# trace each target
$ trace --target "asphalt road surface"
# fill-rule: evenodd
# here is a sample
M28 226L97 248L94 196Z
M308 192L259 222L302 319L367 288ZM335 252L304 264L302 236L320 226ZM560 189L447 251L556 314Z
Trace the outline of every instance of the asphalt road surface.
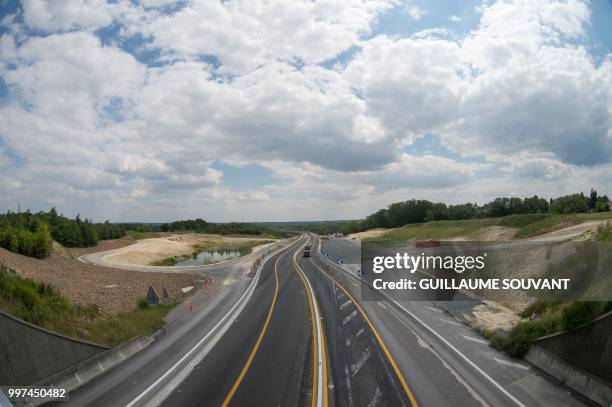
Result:
M328 257L321 255L319 238L303 236L291 246L269 255L256 273L239 274L229 262L225 271L241 280L193 312L173 321L166 335L159 335L149 347L70 394L70 401L57 405L94 406L130 406L153 405L176 406L443 406L459 404L463 406L540 406L544 405L569 406L584 405L564 388L545 377L523 362L512 359L494 350L466 326L455 321L434 302L422 301L398 304L393 299L371 293L362 299L363 290L368 290L352 272L352 268L334 264L338 258L354 260L359 258L359 245L342 239L325 240L323 251ZM303 257L303 247L308 238L312 246L311 257ZM224 269L217 267L215 272L222 276Z

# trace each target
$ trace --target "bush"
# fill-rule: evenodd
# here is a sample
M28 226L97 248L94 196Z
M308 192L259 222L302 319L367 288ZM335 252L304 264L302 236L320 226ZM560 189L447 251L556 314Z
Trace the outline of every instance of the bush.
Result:
M139 297L137 301L137 307L140 309L145 309L149 307L149 305L148 301L146 297Z
M604 241L608 241L612 240L612 222L607 222L598 226L597 236L597 240Z
M591 321L599 315L605 306L601 302L588 301L584 302L576 302L569 304L562 309L562 328L565 330L569 330L574 329Z
M524 309L519 315L523 318L527 318L533 313L539 315L544 314L547 310L553 310L563 303L562 301L558 300L538 300L533 303Z

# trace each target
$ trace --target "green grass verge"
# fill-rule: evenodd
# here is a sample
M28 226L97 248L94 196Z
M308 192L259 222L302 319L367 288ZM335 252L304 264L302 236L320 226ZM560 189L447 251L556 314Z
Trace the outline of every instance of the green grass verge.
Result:
M176 304L175 302L152 307L142 305L131 311L111 315L102 313L97 305L83 306L71 303L52 286L19 276L12 271L2 266L0 270L0 309L23 320L61 334L108 346L115 346L137 336L150 333L161 325L164 317Z
M406 241L424 239L448 239L461 236L478 240L482 232L482 228L493 226L502 226L516 229L513 239L525 239L571 226L576 225L588 220L599 220L612 219L612 212L595 213L571 215L539 214L514 215L498 218L492 218L446 221L436 221L417 224L412 224L391 230L381 235L366 240L378 242L384 244L398 244Z
M612 310L612 301L604 302L589 301L585 302L569 302L545 300L538 300L521 312L521 317L527 317L533 313L537 316L535 320L519 322L505 337L492 332L482 332L490 340L493 347L505 351L515 357L522 357L528 352L532 344L537 338L557 332L567 330L572 330L584 325L601 315Z
M156 238L161 237L161 233L157 232L141 232L130 230L126 232L129 236L136 240L138 240L150 238Z
M366 240L374 241L382 243L394 244L417 239L438 239L451 238L459 236L465 236L474 234L484 227L493 226L497 223L498 219L489 218L485 219L458 220L454 221L437 221L407 225L400 228L393 229L381 235Z
M177 257L170 257L155 261L150 263L151 266L173 266L177 264L177 262L181 260L182 259L177 259Z
M239 251L241 256L244 256L250 254L254 248L261 245L271 243L275 240L252 240L250 241L231 243L222 243L206 242L195 245L193 247L196 253L200 253L206 251L214 252L215 251Z

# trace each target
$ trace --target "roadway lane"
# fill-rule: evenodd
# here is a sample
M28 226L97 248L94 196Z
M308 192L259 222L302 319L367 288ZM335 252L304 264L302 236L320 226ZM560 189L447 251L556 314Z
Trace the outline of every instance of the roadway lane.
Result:
M164 402L164 406L212 406L216 405L291 406L303 405L305 399L310 397L308 384L310 379L311 359L308 355L312 352L311 339L311 321L305 290L300 280L291 267L291 250L274 257L264 266L260 280L251 300L238 319L225 334L223 338L181 384Z
M174 385L176 380L186 374L189 369L209 351L227 326L231 327L242 324L232 324L231 315L246 299L247 293L260 286L262 281L269 279L270 271L278 254L265 263L259 276L259 282L255 287L254 275L245 271L232 273L232 278L235 282L227 286L225 290L212 298L200 307L177 318L168 324L168 335L158 335L150 346L71 393L69 401L56 404L63 406L80 406L136 405L142 405L152 402L160 402ZM229 337L223 336L224 343Z
M394 372L390 362L379 345L372 331L350 298L328 278L317 270L310 258L298 257L298 264L312 284L320 307L325 329L325 337L329 359L329 385L333 402L339 406L410 406L411 402L400 381ZM313 247L317 247L315 241Z
M553 382L523 361L511 358L489 346L487 341L480 337L469 327L455 321L444 309L452 306L466 307L466 301L451 302L431 301L401 301L399 305L371 289L360 284L358 279L347 271L331 265L320 256L315 256L314 261L347 288L359 299L362 289L370 290L368 298L379 298L375 301L371 300L360 302L387 343L418 399L424 405L441 405L454 404L453 400L461 400L464 405L478 404L508 406L532 406L549 405L552 399L557 406L582 406L582 402L572 396L567 389ZM341 256L334 249L339 248L342 256L356 258L361 248L353 242L342 239L331 239L323 244L322 253L329 253L328 258L334 260Z

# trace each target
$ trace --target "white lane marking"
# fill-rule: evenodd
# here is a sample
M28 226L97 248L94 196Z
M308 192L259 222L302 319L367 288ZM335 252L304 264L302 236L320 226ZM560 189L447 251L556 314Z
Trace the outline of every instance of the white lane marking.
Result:
M448 324L459 325L463 325L459 323L458 322L449 320L444 318L439 318L439 320Z
M378 291L384 296L425 328L435 336L466 362L474 369L479 372L482 376L517 405L521 407L525 407L525 405L502 386L464 354L432 328L410 311L383 291ZM340 270L355 278L354 274L342 268L337 266L321 255L319 250L319 257L336 267Z
M299 250L294 253L293 259L299 273L301 273L309 289L309 294L313 305L314 313L314 317L316 322L317 338L317 356L318 354L317 367L317 406L324 406L325 394L326 389L323 383L326 378L324 375L323 366L324 361L323 350L323 330L321 320L322 318L318 306L314 292L314 290L309 280L297 262L296 257Z
M347 306L351 304L351 301L349 300L347 301L340 306L341 311L343 309Z
M362 354L355 364L352 365L350 371L351 369L351 376L354 377L361 369L365 364L366 363L370 356L370 351L369 347L367 347Z
M443 312L442 310L429 306L424 306L425 309L428 309L432 311L439 312L439 313Z
M170 375L180 365L200 347L211 335L216 334L214 340L218 341L223 334L228 330L236 316L240 314L250 299L255 288L264 265L272 257L284 249L281 249L268 255L260 265L258 269L255 277L247 289L239 299L223 318L193 347L174 364L162 375L127 405L125 407L131 407L135 405L147 394ZM176 375L172 383L178 385L188 375L191 369L183 369L183 371ZM224 324L225 324L219 332L215 332ZM206 347L210 350L214 344ZM191 362L195 362L194 358Z
M345 343L348 348L351 344L351 340L348 338L346 338Z
M348 367L346 366L345 365L344 369L346 380L347 389L348 397L348 402L349 406L353 406L353 399L351 382Z
M522 364L512 362L501 359L495 357L493 358L497 363L518 368L525 370L529 370L529 367Z
M370 401L367 405L367 407L374 407L378 405L381 398L382 394L379 387L377 387L374 395Z
M386 309L387 309L387 306L381 302L377 302L377 303L381 308Z
M357 339L362 333L363 335L364 330L362 327L361 329L359 329L355 336Z
M479 343L483 344L488 345L488 342L485 340L476 338L471 336L465 335L462 334L461 336L467 340L468 340Z
M347 323L356 316L357 316L357 312L355 309L354 311L343 319L343 325Z

